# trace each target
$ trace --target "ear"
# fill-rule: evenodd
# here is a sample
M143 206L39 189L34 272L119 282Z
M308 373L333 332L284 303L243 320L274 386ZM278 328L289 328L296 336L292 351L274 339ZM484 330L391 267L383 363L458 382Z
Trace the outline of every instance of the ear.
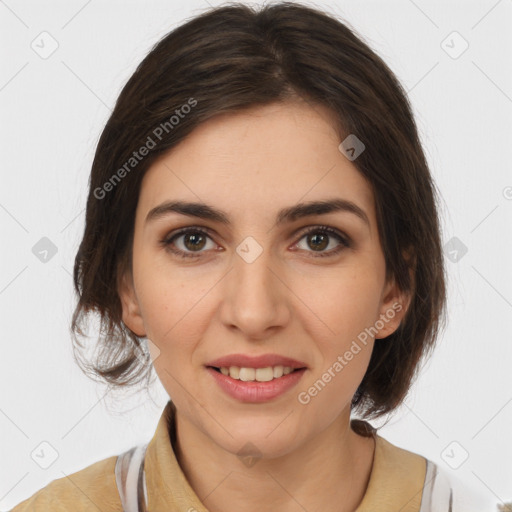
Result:
M399 288L394 278L391 278L386 284L382 296L379 319L375 323L375 328L378 332L375 336L376 339L382 339L387 337L398 329L409 308L412 298L410 292L405 292ZM409 251L404 252L404 258L408 265L412 288L414 291L414 264Z
M119 273L117 281L118 285L118 292L122 306L122 319L124 324L136 335L140 337L145 337L146 335L143 319L140 309L139 303L135 291L132 273L129 269L125 271Z
M375 328L378 332L375 336L376 339L382 339L387 337L397 330L409 307L411 299L410 295L400 291L393 278L391 282L387 283L385 290L383 294L383 299L381 305L379 318L375 323Z

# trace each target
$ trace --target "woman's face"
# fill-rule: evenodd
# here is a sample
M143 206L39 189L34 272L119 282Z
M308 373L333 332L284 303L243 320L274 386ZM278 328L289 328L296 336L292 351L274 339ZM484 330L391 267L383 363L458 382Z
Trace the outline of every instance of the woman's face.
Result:
M124 322L133 332L150 339L156 373L183 418L218 445L235 454L249 441L268 457L280 456L314 438L336 420L349 423L351 400L366 371L375 339L386 337L396 329L406 309L393 283L385 283L385 264L378 234L372 189L353 164L338 148L340 143L327 110L296 102L259 107L209 120L149 169L143 180L136 213L132 274L120 284ZM260 384L233 379L208 367L215 359L235 354L253 356L272 354L296 360L307 369ZM310 211L308 216L283 214L299 204L334 201L355 206L323 213ZM175 202L207 204L190 215L162 208L152 215L153 208ZM240 387L242 395L232 396L218 381ZM260 385L264 394L249 394ZM285 389L280 385L287 380L294 384ZM174 236L186 227L188 232ZM215 217L207 212L222 212Z

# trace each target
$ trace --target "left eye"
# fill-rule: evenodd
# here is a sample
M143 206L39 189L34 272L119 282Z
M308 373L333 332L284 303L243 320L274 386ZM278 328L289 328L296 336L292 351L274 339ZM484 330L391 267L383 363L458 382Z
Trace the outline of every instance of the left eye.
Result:
M292 246L313 253L318 253L312 255L315 257L333 256L342 250L351 246L349 239L340 232L326 226L315 226L308 229L300 235L299 241ZM208 249L206 246L208 239L213 245L209 249L214 249L216 245L208 232L200 228L187 228L163 239L160 243L171 252L181 257L190 257L195 258L200 257L203 249ZM314 250L310 251L298 247L303 239L306 239L309 247L314 247ZM337 246L329 251L325 251L334 237L339 243ZM181 243L175 243L179 240ZM181 244L182 248L178 247Z
M312 227L302 234L300 240L305 238L309 246L315 247L315 251L307 251L310 252L314 252L319 253L314 255L314 257L322 257L333 256L337 254L342 250L351 246L348 238L336 230L325 226L320 227ZM335 238L340 244L336 247L328 251L324 251L325 248L330 245L330 239ZM298 242L295 246L298 246L300 242Z

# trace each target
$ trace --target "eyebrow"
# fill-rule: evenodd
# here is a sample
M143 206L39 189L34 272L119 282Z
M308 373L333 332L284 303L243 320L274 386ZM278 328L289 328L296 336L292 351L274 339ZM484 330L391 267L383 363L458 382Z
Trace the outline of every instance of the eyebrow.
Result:
M316 201L301 203L279 210L276 216L276 225L281 225L286 223L290 223L299 219L310 216L327 214L335 212L348 212L356 216L370 227L369 218L363 209L351 201L345 199L335 198L335 199ZM150 210L145 219L145 224L173 213L214 221L227 226L231 224L228 214L204 203L195 202L173 201L167 201Z

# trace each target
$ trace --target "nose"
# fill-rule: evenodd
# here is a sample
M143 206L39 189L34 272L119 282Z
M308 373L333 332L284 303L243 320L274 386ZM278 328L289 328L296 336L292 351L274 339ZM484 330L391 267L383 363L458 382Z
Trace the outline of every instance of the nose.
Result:
M273 261L269 250L264 250L253 260L242 252L234 255L232 268L224 278L222 302L220 309L221 320L228 329L240 331L243 336L249 339L263 339L283 329L289 321L291 308L290 299L291 292L287 285L283 270L277 261Z

